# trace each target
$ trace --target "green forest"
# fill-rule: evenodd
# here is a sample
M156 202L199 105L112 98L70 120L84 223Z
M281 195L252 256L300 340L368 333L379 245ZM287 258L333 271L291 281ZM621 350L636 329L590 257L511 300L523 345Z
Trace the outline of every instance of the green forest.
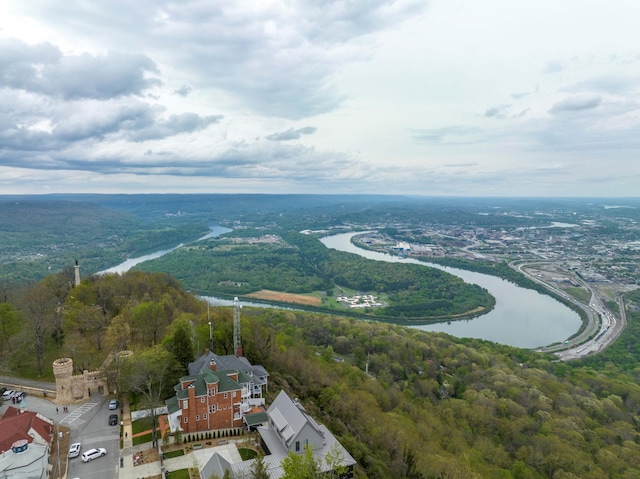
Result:
M453 317L475 316L492 308L495 300L485 289L438 269L411 264L402 264L369 260L354 254L328 249L314 236L291 232L276 234L272 232L252 231L264 241L238 242L237 238L246 239L247 231L239 230L242 234L229 233L220 238L196 243L135 267L141 271L168 272L181 281L187 289L204 295L225 294L240 296L264 289L293 293L332 292L336 286L386 296L389 305L360 313L391 320L429 320Z
M308 412L330 429L358 462L357 477L422 479L521 478L640 478L640 370L635 349L640 340L640 293L627 295L628 327L615 345L596 357L567 363L557 362L553 356L478 340L465 340L394 325L324 314L243 307L241 320L243 352L252 363L264 365L270 374L269 401L282 389L301 400ZM200 354L207 345L211 319L216 352L223 354L232 351L232 309L217 306L207 313L207 305L184 290L178 281L165 274L133 271L124 274L85 278L79 287L71 288L63 275L54 275L9 295L0 307L0 363L3 373L51 379L51 361L58 357L72 357L77 370L96 368L111 350L131 349L139 358L162 357L168 385L172 386L184 372L184 363ZM174 394L168 386L165 397Z

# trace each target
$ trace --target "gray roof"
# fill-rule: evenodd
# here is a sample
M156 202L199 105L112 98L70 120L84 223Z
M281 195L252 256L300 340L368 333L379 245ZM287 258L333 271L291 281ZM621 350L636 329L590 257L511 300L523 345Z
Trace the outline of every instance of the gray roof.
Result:
M202 477L208 478L214 475L214 474L219 477L223 477L226 470L232 471L232 465L218 453L214 453L214 454L211 458L205 465L202 469Z
M265 384L266 380L261 381L259 377L268 377L268 373L264 367L260 365L253 365L243 356L238 357L234 355L226 355L220 356L208 351L187 366L190 375L195 375L203 373L210 369L210 365L213 360L216 364L216 370L237 370L242 372L253 378L254 383L259 384Z

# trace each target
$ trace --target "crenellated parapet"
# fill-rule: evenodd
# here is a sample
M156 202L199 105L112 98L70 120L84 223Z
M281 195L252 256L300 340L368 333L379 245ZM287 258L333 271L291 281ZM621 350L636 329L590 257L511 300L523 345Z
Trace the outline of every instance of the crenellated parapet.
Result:
M93 394L109 394L106 369L116 356L117 354L111 353L100 368L92 371L85 370L80 374L73 374L73 360L70 358L62 358L58 359L53 362L53 369L56 382L56 403L62 405L71 404L75 402L87 400Z

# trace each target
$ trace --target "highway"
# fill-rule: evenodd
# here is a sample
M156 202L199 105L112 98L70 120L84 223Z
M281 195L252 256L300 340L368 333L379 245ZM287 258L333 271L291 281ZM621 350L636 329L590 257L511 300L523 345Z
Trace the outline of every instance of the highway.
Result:
M618 295L618 302L621 318L619 319L607 308L598 293L586 282L579 278L573 277L577 282L590 292L590 301L588 305L580 301L561 290L527 272L525 266L549 264L548 261L537 261L535 262L511 263L510 266L520 272L528 278L543 286L555 295L564 299L583 309L587 316L587 323L577 335L563 343L555 344L538 349L539 352L546 352L555 353L562 361L577 359L602 351L616 339L626 326L626 318L622 295Z

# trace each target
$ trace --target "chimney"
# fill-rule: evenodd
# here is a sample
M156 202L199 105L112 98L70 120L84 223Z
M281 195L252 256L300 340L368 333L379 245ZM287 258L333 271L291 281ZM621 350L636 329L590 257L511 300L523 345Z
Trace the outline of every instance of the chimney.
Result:
M215 360L215 359L212 358L209 363L209 367L211 370L215 372L217 368L217 364Z

